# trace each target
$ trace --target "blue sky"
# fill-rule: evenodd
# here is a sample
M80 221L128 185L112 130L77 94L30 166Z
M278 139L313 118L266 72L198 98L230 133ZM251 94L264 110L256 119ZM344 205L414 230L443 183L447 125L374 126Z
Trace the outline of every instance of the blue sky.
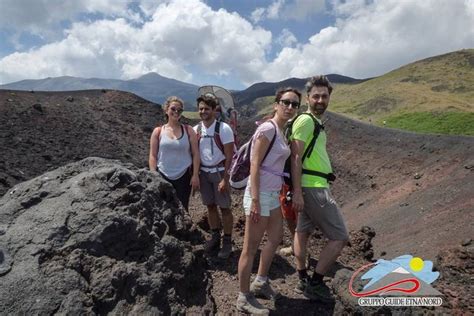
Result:
M171 78L199 85L216 84L233 89L243 89L254 83L264 81L275 82L291 77L303 78L320 73L336 73L357 78L377 76L416 60L461 49L474 47L474 0L293 0L241 1L227 0L144 0L138 1L116 0L0 0L0 84L26 79L65 76L131 79L152 71Z

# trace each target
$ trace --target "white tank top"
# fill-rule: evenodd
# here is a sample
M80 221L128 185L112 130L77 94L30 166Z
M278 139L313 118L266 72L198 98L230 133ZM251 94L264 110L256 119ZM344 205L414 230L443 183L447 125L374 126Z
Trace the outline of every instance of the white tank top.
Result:
M192 163L192 158L189 139L188 140L188 135L183 125L181 125L182 135L179 139L172 139L162 130L160 134L159 150L157 156L157 166L160 172L164 174L169 180L175 180L181 178Z

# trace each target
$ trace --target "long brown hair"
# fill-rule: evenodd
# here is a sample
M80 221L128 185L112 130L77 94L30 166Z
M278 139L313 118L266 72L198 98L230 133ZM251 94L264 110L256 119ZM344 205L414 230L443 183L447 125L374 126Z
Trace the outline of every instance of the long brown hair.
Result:
M301 102L301 93L298 89L291 87L280 87L276 92L274 101L275 103L279 103L283 95L288 92L292 92L296 94ZM276 110L273 110L272 112L263 117L261 121L263 122L271 119L275 116Z

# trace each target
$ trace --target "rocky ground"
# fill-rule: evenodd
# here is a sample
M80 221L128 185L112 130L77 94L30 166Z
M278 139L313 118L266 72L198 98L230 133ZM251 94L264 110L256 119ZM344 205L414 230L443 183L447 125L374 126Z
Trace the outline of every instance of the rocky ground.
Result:
M350 243L345 249L329 276L324 279L333 292L335 299L334 303L326 303L311 301L294 291L298 281L293 256L286 257L276 253L269 275L273 287L282 294L282 298L274 302L269 300L259 299L262 304L271 310L271 315L330 315L353 314L363 315L378 314L389 315L454 314L461 315L474 312L474 301L472 283L472 277L474 273L474 245L472 241L466 240L463 246L444 249L434 260L435 268L441 272L441 277L433 286L445 294L443 307L434 308L362 308L357 306L356 299L349 294L349 280L355 270L366 264L375 261L372 241L377 233L370 227L364 226L350 232ZM234 233L234 253L226 260L217 259L216 254L206 255L206 259L212 280L211 294L215 302L218 315L228 315L236 313L235 303L239 289L237 276L238 262L243 241L245 219L241 203L242 196L241 192L233 192L233 203L235 220ZM201 205L198 195L191 200L190 213L193 220L201 229L208 231L206 212ZM311 268L317 264L318 255L326 241L320 231L315 231L309 245L309 261ZM284 239L280 248L289 245L291 241L289 231L285 228ZM258 253L253 266L253 274L251 278L255 277L258 265ZM197 247L201 249L202 245Z
M237 274L238 263L243 242L245 219L240 201L242 197L240 192L235 192L233 205L235 218L234 239L234 251L228 260L219 260L215 254L206 256L213 282L211 291L216 304L218 314L230 314L235 312L235 303L239 289ZM298 278L295 268L293 256L286 257L276 253L269 275L273 287L282 294L282 298L275 302L260 299L261 303L270 309L274 315L302 314L307 315L332 315L336 304L326 304L318 302L311 302L302 295L294 291ZM336 269L340 269L346 266L350 268L366 263L371 255L371 240L374 232L367 227L364 231L357 231L351 232L351 238L354 242L351 247L346 248ZM207 230L206 213L200 204L200 200L198 196L191 201L190 215L200 227ZM316 263L317 255L324 241L320 233L316 232L311 240L310 246L312 254L310 261L313 267ZM286 228L282 247L291 244L289 233ZM258 266L258 252L253 265L253 278ZM331 278L325 279L330 285Z
M88 158L67 165L15 186L0 199L0 314L88 314L140 315L183 314L188 310L197 310L201 313L211 313L215 308L208 290L212 284L203 258L191 245L203 243L202 235L179 204L172 186L155 173L116 161L99 158Z
M346 248L340 260L339 268L355 269L374 257L390 259L403 254L411 254L433 261L442 275L435 285L446 297L446 306L436 312L473 313L472 286L473 265L472 252L474 201L474 138L420 135L375 127L330 114L327 126L330 152L338 179L333 186L333 193L342 208L351 232L351 247ZM7 193L15 185L66 164L91 156L118 159L142 168L147 166L148 138L154 126L163 121L163 114L159 106L128 93L104 90L51 93L0 90L0 146L2 153L0 164L0 195ZM243 233L243 215L240 191L233 194L235 221L234 254L224 262L202 255L202 243L193 244L193 252L203 258L211 278L210 289L215 311L224 314L232 313L238 287L236 274ZM324 314L358 312L343 304L323 305L307 301L304 297L293 292L296 280L293 258L276 255L270 276L274 284L285 296L278 303L264 302L276 314ZM190 216L205 238L206 225L205 212L197 195L191 202ZM340 299L336 302L343 302L347 281L342 277L334 281L328 277L328 284L334 284L334 292ZM312 262L313 266L324 239L317 233L311 241ZM254 119L242 120L241 137L245 139L254 129ZM188 312L202 312L201 308L188 307ZM0 263L0 272L8 259L4 257ZM286 231L285 242L290 242Z

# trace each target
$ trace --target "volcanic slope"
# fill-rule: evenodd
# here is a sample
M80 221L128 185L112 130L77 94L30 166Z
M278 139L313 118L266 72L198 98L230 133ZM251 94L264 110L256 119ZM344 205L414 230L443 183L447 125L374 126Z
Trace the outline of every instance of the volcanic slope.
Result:
M126 92L107 90L71 91L67 92L36 92L0 90L0 148L2 148L2 158L0 162L0 195L2 195L12 186L70 162L76 161L91 156L116 159L141 167L148 166L148 139L154 126L163 121L164 116L160 106Z
M332 188L333 193L343 210L349 229L359 231L364 224L375 229L375 258L385 256L392 259L397 255L408 253L432 260L441 248L457 245L472 237L472 221L474 200L474 138L466 137L422 135L381 128L358 122L328 112L326 127L334 169L338 177ZM38 92L0 91L0 146L2 153L0 164L0 194L4 194L14 185L71 162L90 156L112 158L135 164L139 168L147 166L149 136L154 126L164 120L161 108L132 94L118 91L99 90L70 92ZM240 192L233 194L233 208L236 215L235 236L236 248L231 258L232 264L222 264L232 272L227 275L218 266L213 274L213 285L218 311L228 312L232 309L237 289L236 268L243 235L242 196ZM278 257L274 271L280 273L278 286L291 296L296 282L296 275L289 260ZM351 245L344 250L341 263L358 268L364 262L354 261L355 255L346 255L355 251L361 256L360 246L367 252L363 258L372 259L370 243L365 239L360 240L352 238ZM300 297L296 301L286 300L281 310L303 312L316 307ZM193 200L191 213L194 222L205 228L205 211L197 195ZM241 134L248 134L256 128L251 119L242 122ZM312 242L323 241L319 234ZM455 287L452 293L464 293ZM227 295L221 290L230 287ZM288 280L288 273L293 273Z
M474 212L474 137L424 135L373 126L330 113L327 125L329 150L338 179L333 186L333 193L341 205L351 229L358 229L364 225L372 226L378 235L374 238L375 249L380 252L384 251L391 255L413 252L434 256L441 246L459 244L464 238L472 238L473 228L471 218ZM3 158L0 162L0 194L4 194L12 186L70 162L93 156L116 159L142 167L147 166L149 136L154 126L165 121L161 107L129 93L117 91L103 90L64 92L33 92L0 90L0 144ZM255 124L250 120L246 120L239 129L247 134L254 130Z
M332 188L334 195L342 207L344 214L351 229L365 225L373 227L377 234L373 241L377 258L383 251L391 257L407 253L433 257L445 246L459 245L467 238L472 238L474 209L474 137L460 136L447 136L418 134L374 126L354 121L339 115L330 113L327 124L329 152L332 158L333 168L338 177Z

